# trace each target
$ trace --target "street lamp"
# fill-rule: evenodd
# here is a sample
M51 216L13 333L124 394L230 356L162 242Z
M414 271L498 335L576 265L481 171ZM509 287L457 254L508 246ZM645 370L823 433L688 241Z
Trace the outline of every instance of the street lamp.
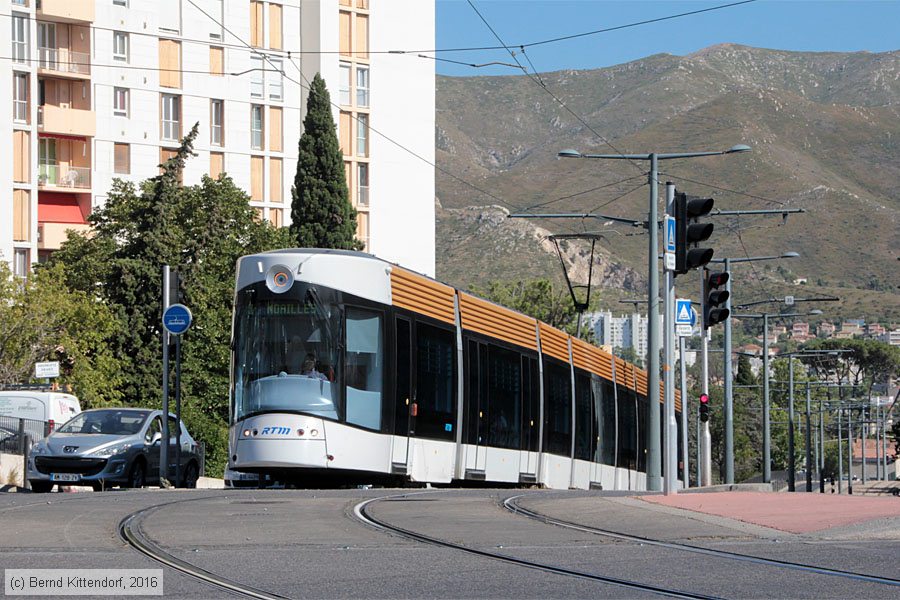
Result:
M648 360L647 364L648 378L648 395L649 413L648 418L647 481L648 491L658 491L662 489L659 397L660 349L658 320L659 316L658 228L659 224L658 209L658 161L663 160L711 156L745 152L752 150L749 146L741 144L722 151L633 154L586 154L573 149L565 149L558 153L558 158L575 158L621 160L650 160L650 170L648 180L650 188L648 223ZM667 473L668 481L674 481L675 473Z
M785 318L792 317L822 315L822 310L814 309L806 313L772 313L738 314L733 316L739 318L760 318L764 319L763 342L764 379L763 384L764 393L763 416L763 480L766 484L771 482L771 454L770 421L769 376L769 364L768 321L770 316L776 316ZM730 353L730 349L726 349L726 355Z
M724 354L725 404L724 409L725 431L725 483L734 484L734 438L733 415L733 390L731 349L732 341L732 326L731 319L727 318L724 324ZM796 251L788 251L776 256L766 256L713 259L709 262L724 264L724 271L730 275L726 281L726 290L727 294L725 307L730 315L732 308L732 302L730 269L732 264L737 263L771 260L796 258L800 256Z

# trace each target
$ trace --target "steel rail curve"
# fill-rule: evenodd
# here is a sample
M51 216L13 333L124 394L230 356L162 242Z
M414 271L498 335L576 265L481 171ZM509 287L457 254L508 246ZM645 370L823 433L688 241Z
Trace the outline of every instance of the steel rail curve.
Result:
M711 596L661 587L643 583L545 564L469 547L432 537L393 525L372 516L368 511L369 505L380 501L407 497L413 494L404 494L369 499L355 505L352 512L360 521L377 529L417 541L441 547L457 550L478 556L492 559L515 565L561 575L579 578L614 585L628 589L644 591L668 597L679 598L711 600L720 600L715 596Z
M118 527L120 537L133 548L152 559L162 564L189 576L223 590L246 597L269 600L276 599L283 599L287 597L244 585L220 576L179 558L165 551L146 537L141 528L141 523L146 516L164 507L186 502L209 499L209 495L202 498L192 498L163 503L142 509L130 514L121 520Z
M777 567L857 580L897 587L900 587L900 579L871 575L838 569L748 555L722 550L718 550L676 542L668 542L656 539L622 533L584 525L559 519L521 507L517 502L523 495L508 497L503 502L503 506L509 511L545 523L579 531L626 541L671 549L686 551L710 556Z

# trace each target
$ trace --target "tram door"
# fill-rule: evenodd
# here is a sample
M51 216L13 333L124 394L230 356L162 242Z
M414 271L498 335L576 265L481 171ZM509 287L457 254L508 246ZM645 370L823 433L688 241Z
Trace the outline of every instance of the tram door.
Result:
M467 472L484 473L486 462L486 451L485 444L487 440L489 418L488 409L488 360L487 345L469 339L466 357L465 412L466 417L465 424L464 441L467 445L465 464Z
M414 417L415 403L413 383L412 354L412 330L410 321L399 316L395 322L395 340L396 388L394 424L394 433L392 453L392 471L403 473L408 473L409 461L409 440L410 432L414 427Z

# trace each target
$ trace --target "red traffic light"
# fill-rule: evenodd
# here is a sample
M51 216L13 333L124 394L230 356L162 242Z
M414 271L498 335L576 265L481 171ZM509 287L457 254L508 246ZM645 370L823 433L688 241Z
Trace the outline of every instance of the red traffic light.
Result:
M699 400L700 398L700 403L704 405L709 403L709 396L706 394L701 394Z
M728 272L716 272L714 273L710 273L708 277L708 283L711 288L716 288L721 286L725 284L728 280L730 276Z

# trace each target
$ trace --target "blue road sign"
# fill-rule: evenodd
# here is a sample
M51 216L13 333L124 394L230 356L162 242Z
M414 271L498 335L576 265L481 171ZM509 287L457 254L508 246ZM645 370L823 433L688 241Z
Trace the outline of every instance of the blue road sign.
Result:
M181 304L173 304L166 309L163 315L163 326L170 334L177 335L183 334L190 326L192 322L192 315L190 310L185 306Z
M665 252L670 253L676 253L676 221L674 217L666 215L665 220Z
M693 326L695 322L695 314L691 306L691 299L676 299L675 316L675 325L689 325Z

